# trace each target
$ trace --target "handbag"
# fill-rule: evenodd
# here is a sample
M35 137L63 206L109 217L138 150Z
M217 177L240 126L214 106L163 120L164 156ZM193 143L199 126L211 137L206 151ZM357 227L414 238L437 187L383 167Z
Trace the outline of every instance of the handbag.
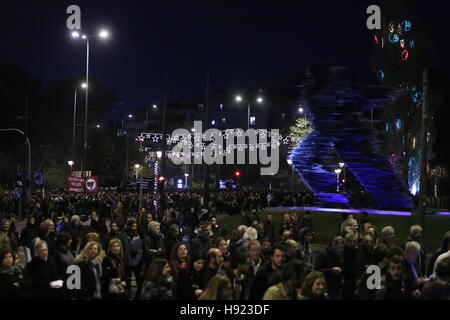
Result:
M119 284L122 282L120 278L112 278L109 283L108 292L112 294L117 294L124 293L125 291L125 289Z

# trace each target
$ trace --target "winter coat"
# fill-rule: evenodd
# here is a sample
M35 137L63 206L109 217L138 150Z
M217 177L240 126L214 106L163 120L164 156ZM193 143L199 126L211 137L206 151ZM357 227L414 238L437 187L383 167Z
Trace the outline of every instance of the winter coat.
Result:
M341 298L343 281L344 281L344 263L343 256L337 254L330 245L326 250L326 251L317 255L315 269L325 274L328 291L329 296L331 300L338 300ZM340 267L343 271L343 272L336 274L331 269L335 267Z

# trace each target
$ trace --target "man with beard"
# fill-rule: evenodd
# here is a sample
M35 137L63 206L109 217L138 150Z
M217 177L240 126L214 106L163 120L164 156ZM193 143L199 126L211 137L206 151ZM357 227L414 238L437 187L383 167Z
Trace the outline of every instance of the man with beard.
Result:
M250 293L249 300L262 300L263 296L265 292L269 287L269 279L272 274L276 271L281 269L285 263L286 257L286 251L284 247L279 245L276 245L271 248L270 260L265 266L258 271L255 277L254 283L251 289Z
M381 277L381 287L376 293L375 300L406 300L406 290L403 279L405 266L404 265L404 259L400 256L395 255L388 261L386 273Z

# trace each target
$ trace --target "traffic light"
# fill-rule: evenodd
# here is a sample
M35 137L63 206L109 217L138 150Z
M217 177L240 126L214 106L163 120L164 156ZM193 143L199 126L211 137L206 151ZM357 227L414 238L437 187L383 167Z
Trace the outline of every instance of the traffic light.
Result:
M164 187L166 179L164 176L159 176L158 179L158 190L159 192L163 192L164 191Z
M235 176L238 177L240 176L240 171L235 171Z

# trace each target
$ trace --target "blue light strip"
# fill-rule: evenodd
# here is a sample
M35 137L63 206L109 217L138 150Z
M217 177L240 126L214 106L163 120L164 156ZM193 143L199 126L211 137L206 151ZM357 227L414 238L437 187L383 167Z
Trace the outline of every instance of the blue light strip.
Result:
M411 216L413 212L405 211L394 211L384 210L362 209L347 209L331 208L309 207L278 207L270 209L291 210L303 210L323 212L342 213L347 213L358 214L365 212L369 214L389 215L404 216ZM450 216L450 212L436 212L436 216Z

